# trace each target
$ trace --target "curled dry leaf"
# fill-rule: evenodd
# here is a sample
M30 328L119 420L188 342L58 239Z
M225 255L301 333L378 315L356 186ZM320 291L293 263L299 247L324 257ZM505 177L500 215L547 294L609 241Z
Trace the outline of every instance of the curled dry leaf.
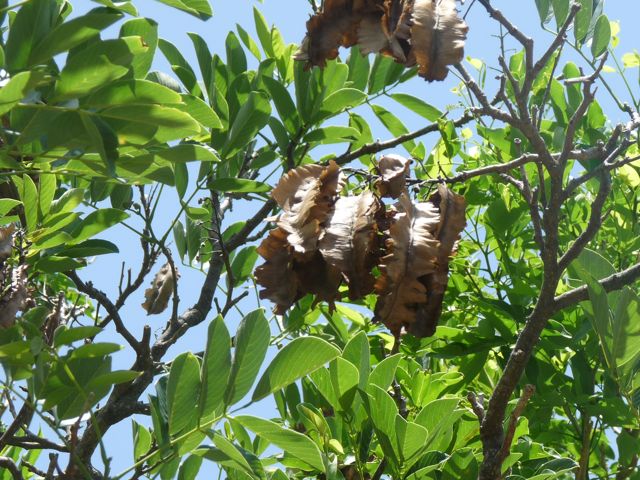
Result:
M21 265L12 269L11 284L5 293L0 298L0 328L10 328L15 322L16 316L19 311L23 311L27 306L29 301L29 292L27 282L28 278L26 265Z
M326 261L332 266L341 272L347 281L349 288L349 297L355 300L373 291L374 279L371 270L377 264L379 245L377 226L377 219L380 215L382 206L379 200L369 191L364 191L359 195L339 198L319 244L319 249Z
M268 235L257 249L258 254L266 260L264 264L256 268L255 275L257 283L263 287L259 294L261 299L269 299L276 305L274 312L278 314L283 314L298 298L298 280L293 268L293 250L287 240L288 233L279 227L270 231Z
M151 283L151 287L145 290L145 302L141 305L149 315L162 313L167 308L169 300L172 294L175 282L178 280L174 278L170 263L165 263L158 272ZM179 279L179 275L176 268L176 275Z
M460 235L465 226L465 201L463 197L454 193L444 185L440 184L437 191L430 197L429 202L438 207L440 220L434 234L439 243L435 271L421 279L427 290L427 304L419 311L418 320L409 331L419 337L432 336L434 333L441 314L444 296L448 281L449 259L455 252Z
M455 0L325 0L322 11L311 17L307 24L307 34L294 58L306 61L308 66L325 66L327 60L337 58L339 46L347 47L358 44L362 53L380 53L390 56L407 67L418 65L420 75L427 80L443 80L448 74L447 66L459 62L463 57L464 44L468 28L457 12Z
M398 155L390 154L381 157L377 165L377 169L379 173L380 177L376 184L377 191L381 197L390 197L395 199L399 197L401 193L406 192L406 179L409 173L410 160Z
M413 204L406 193L400 196L394 221L389 230L389 237L387 241L387 255L382 258L382 275L376 280L375 289L379 296L375 311L375 320L383 322L394 334L399 334L403 327L408 330L417 320L417 311L427 303L426 286L418 279L435 271L438 243L433 234L437 227L439 220L438 210L432 203L426 202Z
M303 254L315 251L321 231L321 226L329 216L333 208L338 190L343 186L339 167L335 162L331 161L329 165L325 167L320 165L306 165L292 170L283 177L272 192L272 196L276 201L283 211L277 221L277 225L288 233L287 240L297 253Z
M468 30L468 26L458 15L455 0L415 0L412 19L413 23L411 28L412 52L419 67L419 75L429 81L438 80L444 80L448 73L447 66L461 61L464 54L464 44Z
M332 215L337 193L342 186L342 181L338 165L332 161L328 166L316 165L306 165L292 170L285 175L270 194L282 209L282 213L277 219L277 228L272 230L256 251L267 261L256 269L256 279L263 288L259 297L271 300L276 304L275 313L282 314L297 300L308 293L316 294L318 300L324 300L332 304L337 297L341 278L338 270L326 263L318 251L318 242L326 221Z
M307 21L307 34L304 39L299 50L294 55L294 59L306 61L308 66L318 65L322 67L326 66L326 60L331 60L337 57L339 47L350 47L358 42L358 32L361 22L379 24L379 19L382 13L383 0L325 0L321 11Z
M12 223L8 225L0 228L0 264L10 256L12 251L13 245L13 235L15 231L15 227Z
M256 281L262 286L259 297L276 303L275 313L282 314L305 294L314 294L317 301L326 301L331 305L340 298L339 287L344 280L349 286L348 296L352 301L375 291L378 295L374 320L382 322L395 334L407 331L419 337L433 336L440 316L448 277L448 263L465 223L465 203L463 197L455 194L444 185L440 185L428 202L412 203L406 188L409 161L401 157L390 155L380 159L378 167L381 178L376 187L381 194L400 198L395 208L387 211L373 192L365 191L358 195L336 198L341 182L338 166L333 163L327 167L315 165L297 168L283 178L272 194L284 212L277 218L278 227L272 230L259 247L258 252L266 261L255 270ZM382 231L386 234L386 255L381 258ZM381 266L381 275L375 280L372 272L375 266Z

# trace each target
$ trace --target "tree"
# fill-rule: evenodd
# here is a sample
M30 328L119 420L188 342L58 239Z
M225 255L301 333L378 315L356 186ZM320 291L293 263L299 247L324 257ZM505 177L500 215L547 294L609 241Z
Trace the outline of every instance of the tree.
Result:
M211 53L204 39L191 33L197 64L191 64L173 44L158 37L157 23L138 16L133 2L98 1L101 6L74 18L66 0L32 0L3 7L0 172L0 359L4 368L0 439L0 478L192 478L216 464L228 478L427 479L640 479L640 301L638 297L640 213L639 91L631 79L640 63L637 52L616 57L617 32L600 1L535 0L543 28L555 32L550 43L535 42L486 0L469 3L501 32L488 64L472 58L454 65L446 81L455 86L446 112L428 104L416 88L417 70L382 56L362 56L356 47L318 69L293 59L296 49L255 9L256 41L240 26L227 37L225 58ZM328 231L336 200L365 194L379 204L365 273L380 283L394 249L393 227L417 205L443 217L442 198L454 191L466 201L466 226L451 258L447 250L433 263L449 270L436 332L405 333L402 326L372 322L384 289L363 286L365 295L355 295L353 277L320 277L327 253L311 248L315 261L293 272L297 256L286 257L283 284L300 275L293 300L271 314L272 303L251 298L261 280L259 253L267 259L272 217L292 205L270 197L277 176L341 167L346 183L323 196L326 216L314 223L318 236ZM140 263L110 283L88 264L118 261L119 246L139 241ZM110 429L124 422L132 424L132 460L125 472L115 472ZM371 103L382 96L422 117L425 126L409 132L398 112ZM161 0L205 20L213 14L207 1ZM262 416L248 415L246 406L271 397L277 408ZM410 170L400 157L388 157L389 170L379 157L402 146L414 161ZM197 350L186 352L181 339L206 327ZM391 133L389 140L375 141L369 125L374 117ZM129 368L112 368L114 353L123 348L133 361ZM404 193L397 207L382 195L390 181ZM150 70L160 53L170 62L172 75ZM120 223L127 233L118 244L101 238ZM612 97L619 110L604 114L603 97ZM422 272L413 278L431 293L434 286ZM133 320L122 313L145 296ZM169 214L163 209L169 193L179 197ZM271 253L289 255L286 239ZM407 270L417 260L405 245ZM145 313L154 316L156 332L143 320ZM234 208L247 217L232 223ZM240 312L242 320L235 330L230 321ZM613 77L622 80L625 91L613 87ZM414 314L423 303L404 303ZM181 278L198 272L187 288ZM196 291L193 305L180 301ZM117 25L117 36L100 33ZM290 199L306 194L296 186Z

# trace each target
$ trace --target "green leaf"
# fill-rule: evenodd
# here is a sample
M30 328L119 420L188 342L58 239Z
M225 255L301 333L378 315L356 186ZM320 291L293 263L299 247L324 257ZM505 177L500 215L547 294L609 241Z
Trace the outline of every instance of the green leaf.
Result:
M57 22L59 5L55 2L48 0L32 0L21 6L12 21L5 47L6 70L11 73L27 68L29 64L29 58L32 54L41 40L49 34Z
M200 125L188 114L183 112L176 108L162 105L116 105L100 111L99 115L117 132L119 143L131 143L137 145L146 145L153 140L160 143L181 139L201 133Z
M269 324L262 309L258 309L246 315L240 324L236 336L236 344L229 379L224 397L225 406L233 405L244 397L251 388L266 354L270 338L270 331Z
M437 121L444 113L435 107L412 95L401 93L395 93L390 96L399 103L415 113L432 122Z
M64 99L81 97L106 84L122 77L128 72L132 61L136 55L146 53L150 47L145 45L140 37L127 37L123 38L90 43L87 47L70 56L56 84L56 100L60 101Z
M399 457L396 444L395 420L398 413L398 408L394 400L390 397L386 391L372 383L369 387L365 396L365 405L374 427L376 431L376 435L384 452L394 463L398 464Z
M39 218L45 218L49 213L57 187L56 177L54 174L40 173L39 178L38 198Z
M30 55L27 63L30 65L36 65L41 63L45 63L60 53L66 52L87 41L99 35L99 33L122 18L123 14L115 10L106 8L96 8L84 15L70 20L61 24L55 28L40 40Z
M343 88L332 93L323 100L321 110L312 121L317 122L323 119L339 114L345 109L352 108L361 104L367 97L365 93L359 90L352 88Z
M320 451L314 442L306 436L294 431L286 429L271 421L247 415L243 415L234 418L242 425L274 445L280 448L287 453L297 458L317 470L324 471L324 465Z
M568 0L551 0L552 5L557 28L560 29L568 17L570 8Z
M330 144L333 143L342 143L357 139L359 132L357 129L351 127L335 126L328 126L313 130L303 137L303 142L312 143Z
M184 352L174 359L171 365L167 387L167 399L169 427L169 435L174 435L189 427L195 426L197 415L197 399L199 395L200 385L200 366L197 358L190 352Z
M200 409L200 417L205 421L215 413L222 403L224 393L227 385L231 367L231 338L222 317L218 316L213 320L209 326L206 346L203 359L201 375L202 381L202 385L198 404Z
M611 40L611 28L609 20L606 15L600 15L596 22L591 47L591 51L594 58L601 56L607 49Z
M123 211L111 208L105 208L93 212L86 216L80 223L71 233L73 240L69 243L72 245L77 245L105 230L127 219L129 215Z
M577 0L581 7L577 13L574 25L574 33L576 41L579 44L585 40L589 31L593 13L593 0Z
M225 159L236 153L252 140L261 129L267 124L271 111L268 97L264 93L252 91L246 101L241 107L229 130L226 141L221 151L221 154Z
M162 85L148 80L130 79L124 79L109 84L85 97L81 101L81 105L86 107L101 108L117 105L144 104L156 104L161 105L174 104L178 104L183 101L182 97L174 91Z
M536 5L539 15L541 23L544 24L549 20L550 8L551 7L550 0L535 0Z
M177 107L187 113L201 124L208 129L218 130L223 128L222 122L216 113L208 104L198 97L191 95L183 95L182 99L184 106Z
M240 178L217 178L219 179L214 179L209 183L209 187L215 191L226 192L251 193L262 193L270 191L271 187L267 184L257 181Z
M613 348L613 354L616 361L616 365L618 372L624 383L627 383L634 373L633 371L636 361L640 355L640 300L637 294L633 292L630 288L625 287L618 298L616 308L613 315L613 330L612 334Z
M351 406L354 400L357 388L359 384L359 374L358 370L353 364L346 360L340 357L332 361L329 370L333 389L338 398L339 405L343 411L347 411Z
M61 256L78 258L109 254L115 253L119 253L119 250L117 246L111 242L100 239L90 239L75 245L69 248L66 248L57 253Z
M208 20L213 14L213 12L209 0L155 0L190 14L202 20Z
M46 273L65 272L79 269L86 265L86 262L67 257L50 256L39 259L33 267L42 272Z
M404 469L409 469L418 459L419 454L423 453L427 448L424 442L427 436L427 430L420 425L406 420L401 416L397 415L395 421L395 429L397 445L397 451L401 460Z
M370 364L370 350L368 338L364 331L361 331L351 338L348 343L344 346L342 357L353 364L357 368L359 376L359 388L362 390L366 390L366 386L369 378Z
M271 41L271 36L270 29L264 17L260 11L254 6L253 10L254 20L255 25L257 34L262 47L265 53L269 57L274 57L274 53L273 48Z
M230 71L235 75L239 75L247 71L247 59L240 42L234 32L229 32L227 36L225 44L227 59L227 65Z
M144 52L136 55L131 62L131 67L134 78L144 78L149 71L151 67L158 44L158 25L154 20L146 18L134 18L124 23L120 30L119 37L140 37L148 49Z
M255 42L247 32L238 24L236 24L236 28L240 37L240 38L249 51L251 52L258 61L262 60L259 48Z
M183 259L186 252L186 236L185 229L183 225L180 221L176 221L175 226L174 224L173 230L174 238L176 246L180 259Z
M71 354L71 358L76 359L86 359L106 356L121 350L124 348L121 344L104 342L102 343L93 343L85 344L74 349Z
M23 100L30 91L41 81L44 76L42 72L27 71L18 73L11 78L0 90L0 115L2 115L9 111L22 100Z
M297 109L288 91L282 83L268 76L263 76L263 80L273 100L281 120L289 133L294 134L298 131L300 121Z
M374 113L385 127L386 127L393 136L396 137L409 133L409 131L399 118L389 111L378 105L371 104L371 107ZM414 140L409 140L403 143L403 145L410 153L416 146Z
M235 255L231 264L231 270L233 274L234 286L238 286L245 282L253 272L254 266L258 258L258 254L255 246L250 246L242 249Z
M191 455L185 460L181 463L180 468L178 472L178 480L195 480L197 475L200 470L203 460L203 458L197 455Z
M164 39L159 39L158 45L161 51L182 83L184 84L188 91L194 95L199 96L201 95L201 91L196 79L196 75L188 61L184 57L178 48L170 42Z
M398 354L384 358L373 370L369 378L369 384L377 386L384 389L389 388L395 376L396 369L401 358L402 357Z
M37 226L38 218L38 192L35 183L29 175L23 175L20 184L18 187L18 192L23 205L27 225L25 226L28 232L33 232ZM18 178L14 178L14 182L18 180Z
M92 378L86 386L90 389L97 389L111 386L112 385L130 382L137 378L141 375L141 372L129 370L117 370Z
M0 217L2 217L15 208L16 206L21 205L22 201L8 198L0 198Z
M268 366L258 383L252 397L252 401L257 401L309 374L340 355L340 350L321 338L313 337L298 337L286 345L277 354L273 360Z
M86 326L71 328L63 325L57 329L54 334L54 346L59 347L65 345L69 345L76 341L87 338L93 337L102 331L101 327L91 326Z
M243 453L241 448L235 445L221 435L215 432L213 436L213 442L215 445L228 459L224 462L219 462L226 467L230 467L252 478L253 478L253 471Z
M439 398L425 405L415 419L415 423L422 425L428 432L428 437L423 439L425 446L431 450L438 449L443 446L439 443L441 439L448 439L454 424L459 418L462 415L454 413L458 405L458 399L454 398Z

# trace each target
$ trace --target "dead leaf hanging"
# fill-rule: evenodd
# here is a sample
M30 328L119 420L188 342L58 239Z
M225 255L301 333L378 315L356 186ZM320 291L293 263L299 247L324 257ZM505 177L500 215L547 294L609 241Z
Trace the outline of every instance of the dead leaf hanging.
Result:
M383 322L394 334L399 334L404 326L406 330L415 322L418 309L427 302L426 288L418 279L435 271L438 243L433 234L439 222L438 210L434 205L428 202L412 204L407 194L403 193L400 197L394 222L389 229L389 238L387 242L387 255L382 258L382 274L374 285L379 296L375 311L375 320Z
M427 289L427 302L421 309L418 316L418 321L413 324L409 330L413 334L418 337L430 336L434 334L441 315L444 296L448 281L449 263L450 257L455 253L457 242L466 223L465 218L465 202L463 197L454 193L444 185L440 184L437 191L430 197L429 202L439 209L439 222L433 234L438 241L437 258L435 271L420 279Z
M409 174L410 161L407 159L398 155L390 154L381 157L376 167L380 176L376 184L377 189L381 197L390 197L396 199L404 192L406 192L406 179Z
M293 250L287 240L288 233L279 227L270 231L257 250L258 254L266 260L264 264L256 268L255 275L257 283L263 287L259 294L261 299L268 299L276 305L274 312L281 315L298 299L298 280L293 268Z
M459 62L463 57L465 41L468 27L458 14L455 0L326 0L322 11L311 17L307 24L307 34L294 58L306 61L308 66L325 66L326 61L337 58L339 46L349 47L357 44L363 54L380 53L390 56L407 67L418 65L420 75L428 81L443 80L448 74L447 66Z
M332 215L328 222L319 244L320 251L325 260L343 274L349 286L349 297L354 300L372 292L374 281L371 271L377 262L379 245L376 219L381 211L382 206L379 200L369 191L365 191L357 196L341 197L337 201Z
M288 233L287 240L297 253L304 254L315 250L321 231L321 225L331 213L337 192L343 186L338 165L332 161L328 166L314 165L306 165L292 170L284 176L272 192L272 196L283 210L277 221L277 225Z
M12 224L7 225L9 226L0 227L0 264L10 256L12 252L13 244L13 235L15 231L15 226Z
M358 42L358 29L362 21L378 23L382 13L383 0L325 0L321 11L311 17L307 22L307 34L304 39L299 50L295 53L294 58L298 60L306 61L308 66L317 66L324 67L327 60L335 59L338 55L338 47L350 47Z
M349 287L348 298L354 300L373 292L378 295L374 319L383 323L396 335L406 331L420 338L434 335L441 314L444 295L447 286L449 261L465 223L465 201L441 183L427 202L413 203L406 188L409 160L399 156L387 155L376 165L381 179L375 184L379 194L399 198L396 207L386 211L380 199L368 189L355 196L338 197L342 182L338 166L332 161L329 166L312 165L298 168L285 175L271 194L282 209L277 225L257 249L266 262L255 270L255 278L261 287L260 298L271 300L276 305L274 312L282 315L299 299L308 294L316 295L315 301L327 301L331 307L341 297L339 286L344 280ZM375 280L372 272L377 265L382 273ZM382 249L382 232L387 239Z
M468 28L465 22L458 15L455 0L415 0L412 18L413 24L411 28L412 53L419 68L419 75L429 81L438 80L444 80L448 73L447 66L461 61L464 54L464 44Z
M151 287L145 290L145 301L142 305L148 315L159 314L166 310L170 298L173 292L174 285L177 280L174 276L170 264L166 263L158 272L151 283ZM176 276L179 277L178 273L176 268Z

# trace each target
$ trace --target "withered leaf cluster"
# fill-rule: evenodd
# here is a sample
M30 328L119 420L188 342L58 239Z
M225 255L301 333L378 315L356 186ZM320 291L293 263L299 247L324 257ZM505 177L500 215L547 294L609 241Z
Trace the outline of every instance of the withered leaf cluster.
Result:
M304 295L313 293L318 301L325 301L331 304L344 299L340 286L344 283L347 287L346 298L356 300L368 294L376 293L375 320L383 322L395 335L407 330L420 338L433 335L439 319L448 278L449 259L456 249L456 243L465 224L465 203L463 197L454 193L444 185L440 185L427 202L412 202L406 187L406 178L409 172L409 161L399 156L389 155L381 158L377 166L378 174L375 191L365 190L354 196L340 196L343 183L339 167L332 161L328 166L308 165L293 169L282 178L271 194L283 211L275 220L276 226L257 249L266 262L255 270L256 281L261 285L260 298L271 300L275 305L275 313L282 314ZM387 209L382 201L384 197L398 199L396 204Z
M458 14L455 0L325 0L321 10L307 21L307 33L296 55L296 59L307 61L308 66L324 66L327 60L335 59L338 55L338 48L358 45L363 54L380 53L393 57L396 61L408 67L418 66L419 75L429 81L442 80L448 75L447 66L462 61L468 27Z

